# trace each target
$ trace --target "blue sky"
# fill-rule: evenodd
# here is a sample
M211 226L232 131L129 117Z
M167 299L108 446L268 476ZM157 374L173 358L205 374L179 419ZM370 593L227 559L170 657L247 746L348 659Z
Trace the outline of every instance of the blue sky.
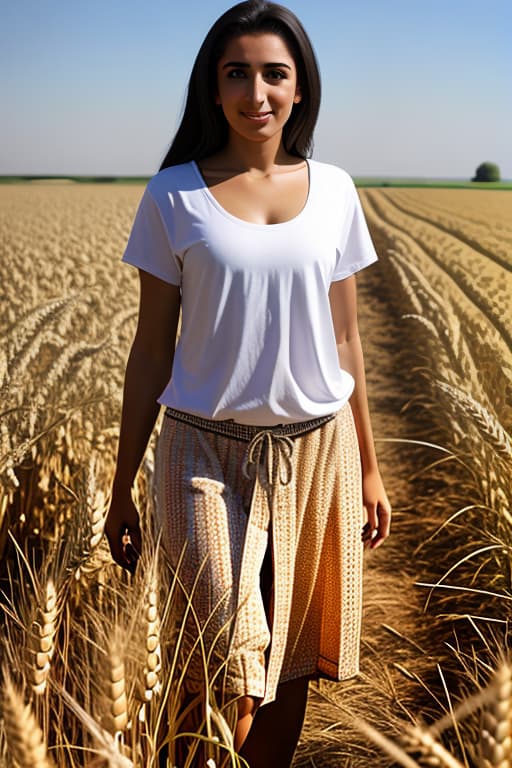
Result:
M482 160L498 162L503 177L512 179L512 0L292 0L287 4L300 17L312 39L319 60L323 85L322 109L315 139L314 158L339 164L354 175L418 176L468 178ZM214 20L233 3L216 0L16 0L1 0L0 59L1 74L0 174L150 175L156 171L177 124L190 70L199 45Z

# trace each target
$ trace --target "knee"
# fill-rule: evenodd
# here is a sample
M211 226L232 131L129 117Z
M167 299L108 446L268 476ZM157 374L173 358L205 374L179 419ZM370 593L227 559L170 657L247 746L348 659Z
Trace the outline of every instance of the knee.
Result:
M248 696L242 696L237 699L237 705L238 719L249 716L254 716L259 706L261 699L256 697Z

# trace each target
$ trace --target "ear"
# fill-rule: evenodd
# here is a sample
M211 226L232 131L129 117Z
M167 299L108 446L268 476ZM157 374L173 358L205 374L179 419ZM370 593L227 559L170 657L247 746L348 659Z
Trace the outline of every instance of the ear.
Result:
M215 104L217 105L221 105L221 100L218 92L216 92L215 95Z
M297 86L295 94L293 101L294 104L299 104L302 99L302 95L301 91L300 86Z

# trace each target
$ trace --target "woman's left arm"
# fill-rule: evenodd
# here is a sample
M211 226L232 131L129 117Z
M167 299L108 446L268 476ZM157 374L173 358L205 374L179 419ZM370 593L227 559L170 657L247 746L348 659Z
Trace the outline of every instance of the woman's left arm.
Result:
M375 548L381 545L389 534L391 517L391 508L379 471L369 413L363 355L357 320L356 276L351 276L331 284L329 296L340 367L352 375L356 384L350 401L357 433L361 460L363 483L363 501L367 514L367 522L363 529L362 537L365 547Z

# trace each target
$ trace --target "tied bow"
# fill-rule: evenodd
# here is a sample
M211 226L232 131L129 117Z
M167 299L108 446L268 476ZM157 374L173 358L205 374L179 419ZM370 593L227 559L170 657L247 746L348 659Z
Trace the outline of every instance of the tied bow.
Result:
M293 469L292 464L293 442L289 437L275 434L272 430L261 430L253 437L247 448L242 470L244 476L250 480L249 467L254 464L256 475L260 469L266 469L266 485L268 489L272 489L278 481L281 485L288 485L292 478Z

